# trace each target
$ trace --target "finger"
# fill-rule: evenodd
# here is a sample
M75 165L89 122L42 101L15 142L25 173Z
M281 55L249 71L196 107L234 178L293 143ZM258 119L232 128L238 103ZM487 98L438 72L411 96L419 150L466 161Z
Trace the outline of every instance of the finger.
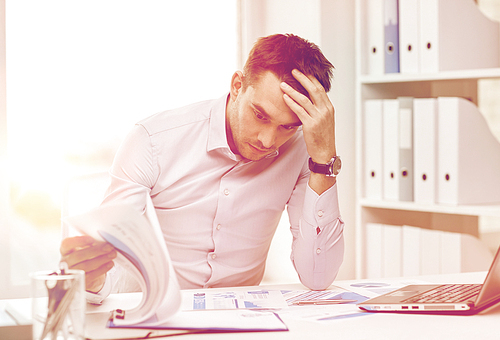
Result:
M310 99L294 89L291 86L284 82L281 83L281 87L282 91L295 101L298 105L302 106L309 115L314 118L334 115L334 108L331 102L319 81L313 76L308 77L299 71L295 71L299 74L297 78L303 80L305 85L306 80L311 84L318 84L313 86L316 90L312 90L309 88L311 99L312 97L313 103ZM297 110L293 109L292 104L290 101L285 100L289 106L297 114L301 114ZM311 95L312 92L315 95Z
M103 284L105 280L105 275L110 269L114 267L113 257L108 254L108 256L104 255L87 261L81 262L70 268L75 269L79 269L85 271L86 283L86 290L97 292L101 289Z
M303 106L298 103L286 93L283 93L283 98L288 107L294 112L301 121L303 125L307 125L308 120L312 119L309 113Z
M98 292L104 284L106 278L106 274L109 270L113 268L114 264L113 262L108 262L91 272L86 273L85 279L86 285L86 290L94 292Z
M301 93L285 82L282 82L280 85L282 91L295 101L297 103L302 106L307 110L313 107L313 104L312 104L310 99L305 95Z
M319 81L317 78L312 75L307 75L303 73L297 69L293 69L292 74L296 80L300 82L303 85L306 90L310 90L313 91L318 90L321 92L326 92L323 86Z
M73 252L67 255L62 257L62 260L66 262L70 268L74 267L77 264L83 262L102 256L108 256L112 258L116 257L116 252L110 244L106 243L99 243L99 244L87 247Z
M82 236L79 236L66 238L62 240L60 248L60 252L62 256L64 256L80 248L87 247L85 246L90 246L94 241L95 240L91 237L86 235Z
M303 73L297 69L293 69L292 72L291 71L293 77L303 85L306 90L311 89L314 85L312 81L313 76L309 76Z
M292 111L298 115L302 122L304 124L308 117L316 114L317 109L310 100L309 98L296 90L291 86L285 82L282 82L280 86L284 93L284 97L285 103L289 106Z
M305 75L311 82L316 88L322 92L326 92L323 86L319 80L315 77L312 75ZM296 70L298 73L302 73L300 71Z
M326 93L324 88L321 84L318 79L312 75L311 74L307 75L303 73L296 69L292 69L292 74L295 79L302 84L309 94L320 93Z
M106 265L106 264L111 265L112 265L113 261L116 257L116 252L115 254L109 253L111 254L106 254L95 258L89 259L85 261L79 262L69 267L72 269L79 269L85 271L86 273L90 273L100 269L99 268Z
M306 75L300 71L296 69L292 70L292 74L297 81L307 90L312 101L316 105L324 101L324 96L326 93L324 88L318 80L312 75Z

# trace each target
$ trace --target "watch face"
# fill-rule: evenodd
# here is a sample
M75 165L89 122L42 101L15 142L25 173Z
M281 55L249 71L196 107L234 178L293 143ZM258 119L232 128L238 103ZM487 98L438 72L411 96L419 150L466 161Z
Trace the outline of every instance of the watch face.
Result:
M342 163L340 157L338 156L336 156L334 161L331 165L331 173L333 176L337 176L340 172Z

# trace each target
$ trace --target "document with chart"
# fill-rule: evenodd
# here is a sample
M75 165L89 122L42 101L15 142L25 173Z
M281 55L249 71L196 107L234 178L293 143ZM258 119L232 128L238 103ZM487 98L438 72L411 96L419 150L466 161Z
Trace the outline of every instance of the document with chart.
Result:
M118 254L116 261L122 268L129 271L141 286L142 294L142 300L135 308L128 310L118 310L114 319L114 325L132 325L144 322L153 322L160 323L168 319L178 311L181 303L180 289L177 280L165 243L161 241L163 238L158 220L151 200L148 196L146 212L141 214L135 207L120 203L110 203L103 205L84 214L67 218L67 223L80 232L93 237L96 241L107 242L114 246Z

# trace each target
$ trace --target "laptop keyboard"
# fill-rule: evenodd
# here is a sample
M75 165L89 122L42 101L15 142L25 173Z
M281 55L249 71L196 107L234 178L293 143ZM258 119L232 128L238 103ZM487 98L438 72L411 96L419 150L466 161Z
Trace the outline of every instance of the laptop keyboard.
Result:
M481 284L450 284L446 285L443 285L417 295L403 301L401 303L457 303L475 299L479 292L482 286Z

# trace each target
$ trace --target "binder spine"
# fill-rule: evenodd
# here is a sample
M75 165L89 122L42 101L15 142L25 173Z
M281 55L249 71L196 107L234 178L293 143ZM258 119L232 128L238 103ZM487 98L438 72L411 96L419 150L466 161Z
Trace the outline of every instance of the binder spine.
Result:
M399 52L399 31L398 8L398 0L384 0L384 33L385 53L384 52L385 59L385 73L400 73Z

